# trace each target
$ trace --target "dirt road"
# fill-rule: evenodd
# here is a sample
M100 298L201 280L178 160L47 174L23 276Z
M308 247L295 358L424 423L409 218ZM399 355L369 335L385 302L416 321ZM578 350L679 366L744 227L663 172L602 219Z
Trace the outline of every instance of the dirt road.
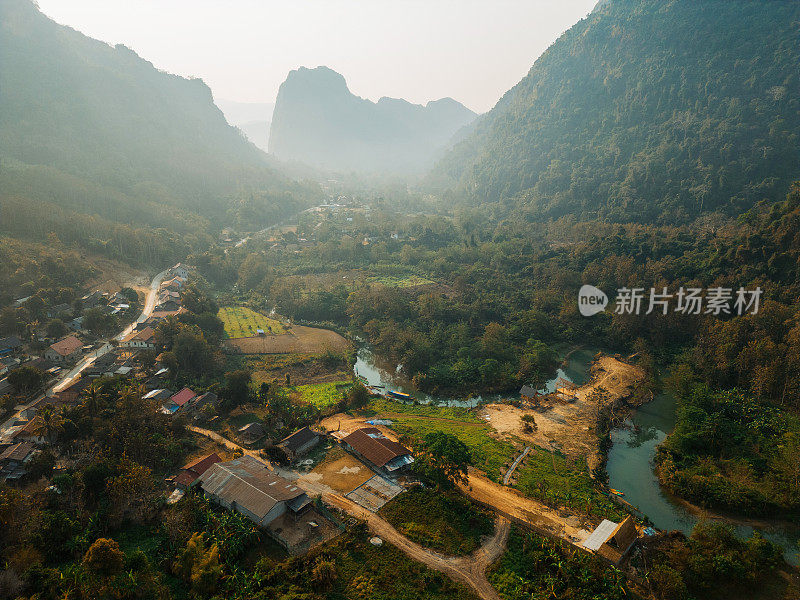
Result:
M426 549L408 539L397 531L392 525L376 514L338 494L325 494L323 497L326 502L341 509L350 515L366 522L371 532L398 548L411 558L447 575L453 579L470 587L484 600L500 600L499 596L486 578L486 569L501 556L506 546L510 529L510 523L505 517L498 517L493 536L471 555L463 557L453 557L442 555Z
M189 425L187 428L188 430L213 440L227 449L233 451L239 451L252 456L271 466L273 465L266 459L262 457L260 451L245 448L213 431L198 427Z
M577 545L589 535L589 531L581 527L581 519L576 516L562 516L558 511L530 498L523 496L511 488L500 485L488 479L475 470L470 468L467 484L459 486L464 493L477 502L512 518L517 519L526 523L543 534L559 537L570 543Z

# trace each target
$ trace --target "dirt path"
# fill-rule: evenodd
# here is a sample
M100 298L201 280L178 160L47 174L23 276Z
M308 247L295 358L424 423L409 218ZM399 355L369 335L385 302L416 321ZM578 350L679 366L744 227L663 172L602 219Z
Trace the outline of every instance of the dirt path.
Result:
M503 484L508 486L510 480L519 464L524 460L531 450L531 446L526 446L522 453L516 458L509 469L505 474L503 478Z
M216 442L226 448L232 451L239 450L258 459L272 467L273 466L269 461L262 457L260 451L245 448L213 431L189 425L187 429L193 432L208 438Z
M392 525L376 514L338 494L324 494L325 501L345 511L350 515L366 522L371 532L399 549L411 558L447 575L456 581L466 584L476 592L478 596L484 600L500 600L499 596L486 578L486 569L501 556L506 546L510 529L510 521L501 516L497 519L494 535L473 554L463 557L449 557L426 549L410 540L398 532Z
M600 463L598 420L600 413L629 396L633 390L644 378L644 374L640 368L626 363L609 356L601 356L592 366L592 380L572 391L575 398L572 402L545 400L538 407L520 408L505 404L488 404L478 413L502 436L512 436L534 444L549 451L554 447L573 459L586 459L590 472ZM524 432L522 419L523 415L533 415L536 425L536 431Z
M246 449L213 431L189 425L188 430L204 436L231 450L239 450L256 457L270 465L279 475L296 481L299 486L311 493L320 493L326 502L341 509L355 518L365 521L372 532L401 550L411 558L443 573L455 580L469 586L484 600L501 600L487 579L485 573L487 568L501 556L506 546L510 529L510 521L502 516L498 516L493 537L488 540L474 553L465 557L449 557L426 549L408 539L381 517L338 493L332 493L328 485L321 485L287 470L273 465L263 459L257 451Z
M498 484L488 479L470 467L467 485L460 485L461 491L477 502L513 519L520 520L545 535L558 537L582 549L579 545L591 533L586 529L581 528L581 519L576 516L562 516L558 511L530 498L524 496L512 489Z

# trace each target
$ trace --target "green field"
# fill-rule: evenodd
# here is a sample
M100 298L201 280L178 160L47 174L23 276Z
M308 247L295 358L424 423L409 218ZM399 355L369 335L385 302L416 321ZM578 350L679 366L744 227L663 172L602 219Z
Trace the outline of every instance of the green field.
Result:
M228 338L235 338L252 337L257 335L257 329L261 329L267 334L274 334L278 335L286 332L280 321L266 316L246 307L239 306L237 307L222 307L219 311L218 315L224 325L225 333Z
M335 404L341 400L343 396L343 392L352 385L352 381L336 381L331 382L294 386L287 389L290 393L294 392L298 394L298 399L304 402L308 402L318 408L322 409Z
M413 416L439 418L472 423L485 423L476 416L475 412L463 407L453 407L441 406L430 404L411 404L394 401L389 398L374 398L370 403L369 408L377 413L384 412Z
M476 417L474 413L463 408L452 408L427 405L413 405L393 402L385 399L379 399L370 404L370 408L377 415L392 413L386 416L394 422L392 426L398 433L420 438L431 432L438 431L453 434L468 446L473 455L473 465L495 481L499 479L501 468L518 452L512 444L492 437L493 428Z

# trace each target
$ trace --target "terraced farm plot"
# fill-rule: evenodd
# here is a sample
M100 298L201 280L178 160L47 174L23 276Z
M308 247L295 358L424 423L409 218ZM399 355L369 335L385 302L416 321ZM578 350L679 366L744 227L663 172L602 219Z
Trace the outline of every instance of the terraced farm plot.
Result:
M429 279L416 275L404 275L400 276L373 276L368 278L369 282L387 287L406 288L435 284L435 282Z
M276 354L295 353L320 354L326 351L341 352L347 351L350 347L349 343L344 337L333 331L324 329L293 325L282 334L274 335L265 335L225 340L225 346L231 351L246 354Z
M285 333L285 329L282 323L278 320L266 316L246 307L222 307L218 314L223 323L227 337L233 339L257 336L259 328L266 334L279 335Z

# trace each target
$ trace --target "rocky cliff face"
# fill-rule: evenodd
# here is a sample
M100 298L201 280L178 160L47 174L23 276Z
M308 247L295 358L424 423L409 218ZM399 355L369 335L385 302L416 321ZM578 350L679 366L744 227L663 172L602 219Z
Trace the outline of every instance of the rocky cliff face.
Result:
M458 130L475 119L476 114L450 97L430 102L426 106L412 104L402 99L382 98L376 103L353 95L341 75L325 66L313 69L301 68L291 72L279 90L271 129L269 151L281 159L296 160L327 169L366 172L412 172L426 169Z

